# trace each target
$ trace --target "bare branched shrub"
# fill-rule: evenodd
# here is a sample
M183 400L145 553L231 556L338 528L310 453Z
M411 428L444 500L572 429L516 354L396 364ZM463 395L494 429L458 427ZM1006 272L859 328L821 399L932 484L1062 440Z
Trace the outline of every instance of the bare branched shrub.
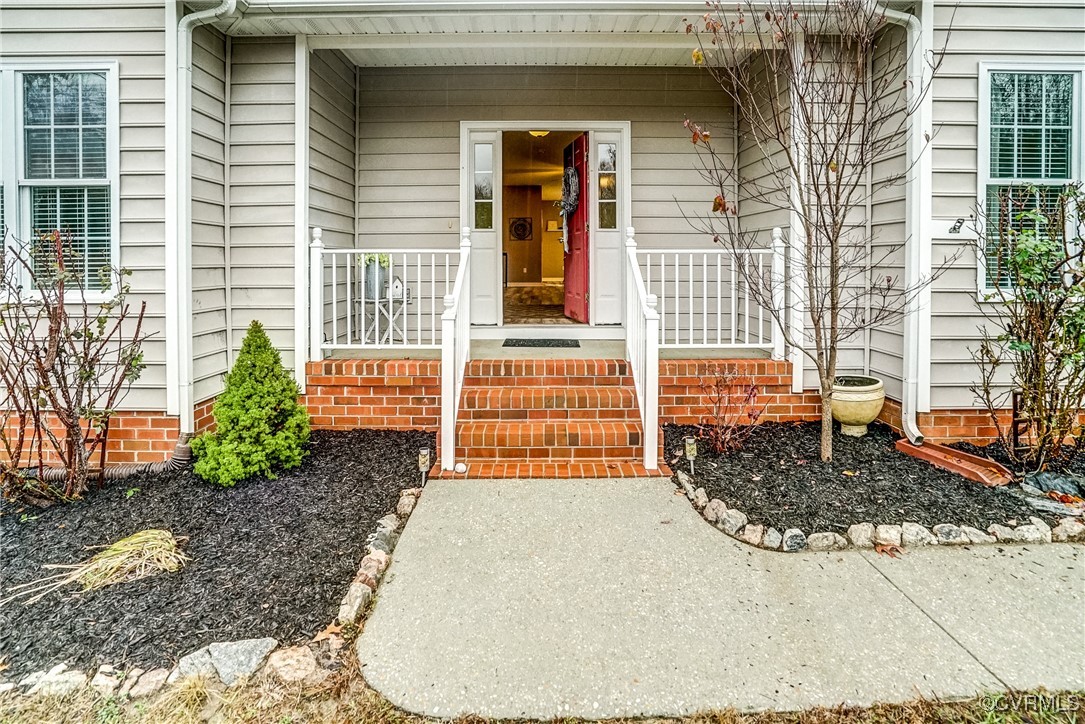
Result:
M110 420L120 399L144 369L142 345L148 335L142 330L146 303L133 310L129 300L128 270L110 268L90 269L73 247L70 233L57 231L41 234L29 244L5 247L0 262L0 392L7 422L0 430L0 443L4 457L0 464L0 494L39 505L74 498L86 491L91 473L105 469ZM41 471L51 462L59 463L69 473L62 485L54 487L41 480Z
M1081 422L1085 400L1085 244L1080 225L1085 218L1085 194L1080 183L1065 188L1009 187L997 196L997 203L978 216L978 253L985 261L991 290L979 306L986 319L979 347L970 350L980 370L979 381L970 388L989 413L1000 440L1011 460L1024 472L1066 468L1085 444L1085 431ZM1016 436L1004 411L1011 406L1015 392L1018 396L1017 413L1025 428Z
M740 176L739 155L714 146L711 129L687 119L686 123L711 200L699 212L685 215L693 226L733 252L738 272L752 299L775 318L789 347L801 349L818 371L821 401L821 458L832 457L832 392L842 344L870 329L899 323L908 305L951 260L944 262L928 277L902 282L878 269L897 269L904 240L880 239L868 223L868 204L887 189L905 182L925 144L913 149L912 164L885 162L905 157L912 122L929 91L943 51L923 56L923 74L909 77L909 62L921 49L910 45L905 30L889 24L880 3L846 0L807 5L781 0L741 0L737 3L708 2L708 11L686 29L696 40L693 62L704 67L733 102L739 117L740 139L760 157L751 178ZM766 247L768 240L764 230L744 228L735 189L761 211L787 211L794 233L788 275L781 276L750 262L749 250ZM800 303L805 311L805 325L791 325L790 310Z
M698 427L700 438L707 441L717 454L741 449L752 432L765 408L765 403L759 401L759 387L730 367L714 367L709 374L700 378L699 386L707 402L707 411Z

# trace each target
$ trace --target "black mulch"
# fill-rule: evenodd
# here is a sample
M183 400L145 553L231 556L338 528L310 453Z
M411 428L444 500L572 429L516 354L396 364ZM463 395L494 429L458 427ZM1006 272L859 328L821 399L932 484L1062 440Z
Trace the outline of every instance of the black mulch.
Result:
M1018 470L1016 465L1012 462L1000 441L995 441L989 445L981 447L967 442L954 443L949 445L966 452L987 457L1004 465L1012 471ZM1085 477L1085 453L1076 456L1071 462L1066 471L1071 474Z
M854 523L895 524L914 522L928 527L942 523L965 524L984 530L991 524L1037 516L1054 525L1058 519L1038 511L1005 489L986 487L897 451L894 447L896 437L888 427L876 423L864 438L846 437L835 431L833 462L820 461L820 425L816 423L765 423L756 428L741 451L715 455L704 440L699 443L694 478L696 486L703 486L710 498L717 498L747 514L751 522L774 527L781 531L794 527L808 533L825 531L842 533ZM666 461L673 460L684 436L697 433L693 427L665 426ZM683 457L671 466L689 472L689 462Z
M188 471L129 479L88 495L84 500L43 510L0 503L0 599L9 587L45 576L44 563L76 563L94 554L85 547L105 545L146 528L164 528L189 539L183 550L193 559L180 571L84 593L69 588L28 606L17 600L0 605L0 657L7 658L9 679L65 661L72 668L91 670L102 662L146 668L171 665L178 657L214 641L273 636L284 644L305 642L332 621L363 556L366 536L374 529L376 520L394 509L400 489L418 486L417 450L436 445L431 433L361 430L347 432L314 431L309 454L299 468L281 473L276 480L249 480L228 490L200 481Z

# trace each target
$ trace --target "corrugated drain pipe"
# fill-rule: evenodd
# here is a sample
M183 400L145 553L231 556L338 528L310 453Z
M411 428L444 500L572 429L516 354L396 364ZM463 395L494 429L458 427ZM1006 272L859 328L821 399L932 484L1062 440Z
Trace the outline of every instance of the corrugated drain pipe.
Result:
M104 479L111 481L122 480L138 474L152 474L176 471L184 468L191 464L192 458L192 452L189 443L192 436L188 433L180 433L173 453L167 460L148 463L126 463L105 468L103 475ZM49 483L62 482L68 478L68 468L60 467L47 467L43 469L34 468L29 470L33 477Z

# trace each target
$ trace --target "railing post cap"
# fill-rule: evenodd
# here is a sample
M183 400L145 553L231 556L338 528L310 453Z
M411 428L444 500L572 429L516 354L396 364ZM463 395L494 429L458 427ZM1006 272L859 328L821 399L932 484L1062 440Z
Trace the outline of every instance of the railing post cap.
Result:
M448 309L452 307L455 303L455 299L454 295L450 294L446 294L443 298L445 308Z
M319 227L312 227L311 234L313 241L318 241L322 239L322 229Z
M466 237L470 236L471 227L467 226L463 226L461 229L461 234Z
M656 294L646 294L645 301L647 306L654 309L658 302L658 298Z
M783 232L781 227L773 227L771 234L773 239L782 238Z
M627 227L626 232L627 236L631 237L635 236L635 227L631 226Z

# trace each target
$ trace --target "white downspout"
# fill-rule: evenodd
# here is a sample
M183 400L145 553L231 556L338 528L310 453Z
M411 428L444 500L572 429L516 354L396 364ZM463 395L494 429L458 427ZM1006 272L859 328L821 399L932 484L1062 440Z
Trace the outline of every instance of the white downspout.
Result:
M173 205L168 223L173 228L167 232L175 235L176 242L166 247L173 259L167 259L167 266L174 264L172 279L167 280L167 314L175 319L170 327L174 331L170 353L177 368L176 379L176 402L181 434L194 432L193 352L192 335L191 173L191 114L192 94L191 33L195 27L217 21L236 14L238 0L224 0L218 6L183 16L178 23L176 33L175 106L173 146L175 157L172 163L174 196L166 202Z
M918 426L917 415L921 405L921 387L929 387L930 317L931 292L929 282L931 266L930 232L932 179L931 153L924 153L932 115L932 98L928 88L919 105L910 117L906 150L906 163L910 171L906 186L907 211L904 289L922 288L907 298L903 323L903 358L902 429L908 439L915 444L922 444L924 437ZM886 8L883 13L889 23L905 26L907 30L908 65L907 72L912 93L923 92L923 67L928 49L922 23L917 16ZM932 21L929 11L930 0L923 0L924 18L928 24Z

